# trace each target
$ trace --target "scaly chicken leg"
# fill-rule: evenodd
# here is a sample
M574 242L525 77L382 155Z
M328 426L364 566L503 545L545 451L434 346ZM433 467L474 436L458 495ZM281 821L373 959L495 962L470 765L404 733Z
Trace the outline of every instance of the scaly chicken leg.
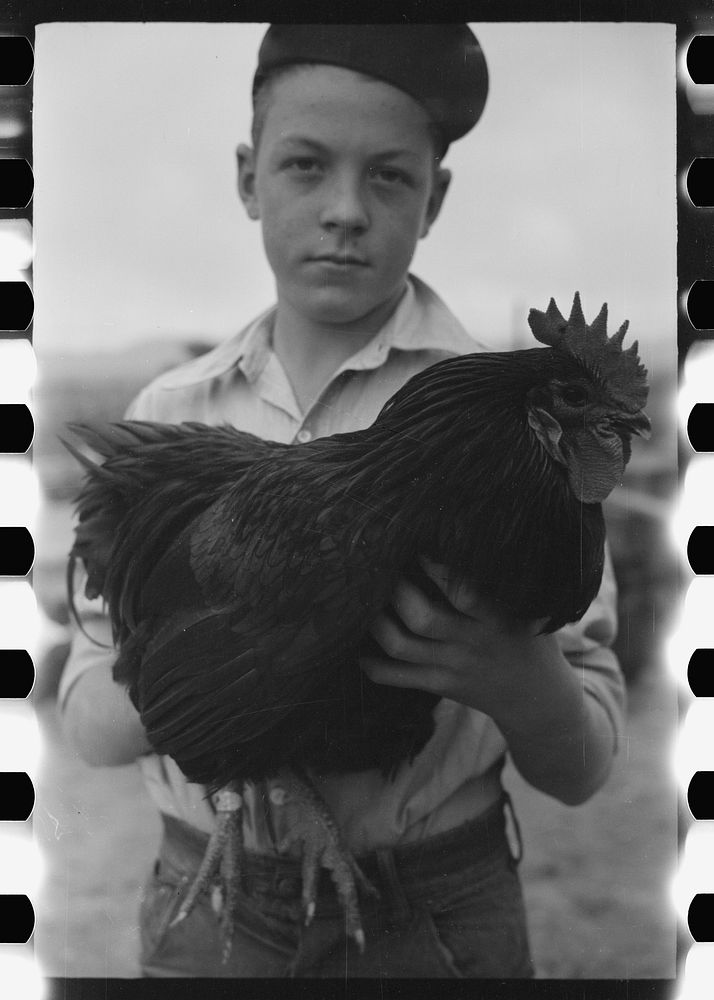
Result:
M284 805L289 801L300 802L301 816L277 846L280 854L296 843L302 844L302 896L306 926L312 922L316 907L316 885L320 867L328 869L345 914L347 935L354 939L360 951L364 951L365 941L357 895L357 882L369 895L378 896L378 892L363 872L351 852L343 842L338 829L326 805L306 775L284 770L271 790L270 799L274 805Z
M320 866L329 871L345 914L347 935L354 939L360 951L364 952L365 942L357 896L357 882L367 893L377 896L378 892L364 874L350 851L344 844L326 805L306 776L283 770L270 793L270 801L279 807L290 801L300 803L300 817L278 845L278 852L283 853L295 844L302 844L302 896L306 926L312 922L316 908L316 889ZM216 826L211 836L195 879L170 926L176 926L190 914L200 894L208 890L216 871L220 871L223 890L220 901L224 963L230 955L234 928L234 912L242 873L243 847L241 797L234 789L224 788L213 797L217 811Z
M227 961L231 951L234 926L234 915L236 900L241 878L243 856L242 809L242 798L234 789L226 788L215 794L214 801L217 812L216 823L197 874L170 927L176 926L190 914L200 894L208 889L216 870L220 870L223 886L221 913L221 928L223 940L223 962Z

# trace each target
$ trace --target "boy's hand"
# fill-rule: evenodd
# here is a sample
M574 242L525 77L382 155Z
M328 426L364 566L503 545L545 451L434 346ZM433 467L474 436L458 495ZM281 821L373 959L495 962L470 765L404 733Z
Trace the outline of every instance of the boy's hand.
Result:
M513 703L522 704L522 684L530 681L535 661L545 656L561 658L556 643L550 636L538 636L546 620L527 622L517 620L469 586L454 581L445 567L422 560L422 567L444 598L429 596L409 580L403 579L397 585L390 610L379 617L371 629L371 634L390 659L362 659L363 669L373 681L400 687L419 688L473 707L496 718L508 713Z
M586 800L603 781L609 770L614 747L613 729L603 708L584 693L575 670L564 657L554 635L539 635L545 620L526 622L517 620L470 587L454 581L445 567L422 560L423 570L438 588L439 596L429 596L408 580L401 579L395 591L391 609L375 620L370 632L386 654L386 658L363 657L361 667L374 683L421 689L459 702L491 716L505 735L513 761L526 779L536 787L571 804Z

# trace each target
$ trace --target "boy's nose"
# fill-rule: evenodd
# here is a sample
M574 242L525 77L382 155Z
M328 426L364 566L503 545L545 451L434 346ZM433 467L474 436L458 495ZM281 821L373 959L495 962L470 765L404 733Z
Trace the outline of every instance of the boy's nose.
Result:
M344 180L331 186L325 195L325 199L321 213L320 223L327 228L338 228L352 232L365 230L369 224L369 218L360 187L358 183L348 180Z

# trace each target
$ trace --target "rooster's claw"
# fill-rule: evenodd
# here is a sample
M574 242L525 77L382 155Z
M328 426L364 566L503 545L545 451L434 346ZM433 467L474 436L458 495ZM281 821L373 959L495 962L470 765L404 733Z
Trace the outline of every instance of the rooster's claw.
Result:
M280 778L279 784L272 789L270 797L273 804L283 804L289 801L300 803L300 812L290 830L277 846L280 854L295 844L302 845L302 898L306 927L312 922L316 909L316 884L320 866L328 870L345 914L347 935L354 939L361 953L365 947L365 936L362 926L357 894L357 884L370 895L379 896L378 892L363 872L351 852L342 841L340 834L325 804L308 780L285 772Z

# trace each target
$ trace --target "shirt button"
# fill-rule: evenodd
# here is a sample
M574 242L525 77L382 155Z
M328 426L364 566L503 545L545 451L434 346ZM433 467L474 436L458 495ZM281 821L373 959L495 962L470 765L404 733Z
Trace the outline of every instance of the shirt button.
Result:
M312 435L310 431L305 428L301 428L298 432L296 436L296 440L300 443L306 443L312 439Z

